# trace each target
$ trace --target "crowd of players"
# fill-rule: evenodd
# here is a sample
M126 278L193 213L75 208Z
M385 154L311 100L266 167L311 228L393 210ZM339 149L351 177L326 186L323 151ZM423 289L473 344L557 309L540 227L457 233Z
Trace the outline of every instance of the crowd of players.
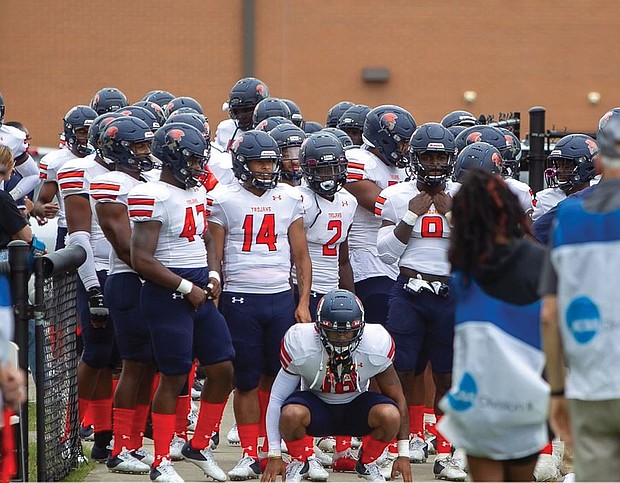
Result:
M88 104L72 107L64 117L61 148L42 158L39 167L28 154L26 128L0 124L0 142L13 150L16 174L4 187L16 201L40 186L34 206L23 205L41 225L54 216L58 221L57 249L69 244L82 246L88 257L80 268L77 302L84 348L78 370L79 416L94 428L92 458L119 472L149 473L152 481L182 481L171 461L186 458L216 481L258 479L268 463L281 457L280 441L266 441L277 422L266 423L272 385L281 368L304 367L303 353L321 333L327 360L310 383L331 402L348 401L368 389L360 365L335 350L328 332L306 331L290 346L281 342L293 324L315 322L320 299L339 288L356 294L366 321L386 327L386 344L378 334L367 364L396 369L406 401L406 448L391 435L364 439L359 456L351 448L360 442L350 434L324 434L320 440L282 430L291 459L286 479L326 481L325 464L337 471L352 471L369 480L382 481L401 458L421 464L435 451L435 477L459 482L467 478L466 458L434 427L442 412L437 404L451 388L455 300L449 285L450 265L448 261L452 200L469 170L481 169L504 179L543 242L550 226L545 214L564 198L596 182L594 167L598 146L590 136L575 134L560 139L549 156L548 187L535 195L519 178L521 143L510 131L481 124L470 112L454 111L437 123L418 124L405 108L386 104L375 108L343 101L329 109L325 126L305 120L295 102L271 97L263 81L246 77L233 84L228 101L229 119L219 123L213 141L206 115L198 101L157 89L132 106L118 88L101 89ZM240 441L241 459L225 474L215 459L223 410L234 388L235 438ZM539 482L559 477L561 460L548 440L534 473ZM200 410L192 422L193 437L188 441L187 417L191 410L191 391L197 365L206 377L200 396ZM156 454L144 452L141 441L149 418ZM399 462L397 473L408 475ZM372 389L386 393L381 384Z

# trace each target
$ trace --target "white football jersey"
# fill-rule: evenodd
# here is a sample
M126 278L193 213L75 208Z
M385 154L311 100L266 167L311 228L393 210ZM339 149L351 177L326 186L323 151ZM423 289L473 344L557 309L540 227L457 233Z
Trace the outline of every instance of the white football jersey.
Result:
M167 268L207 268L207 255L203 236L207 228L206 191L202 186L190 189L183 189L161 181L155 181L137 184L129 193L128 198L129 219L135 223L157 221L162 224L154 257Z
M532 218L534 221L566 198L566 193L558 187L553 187L544 189L536 193L536 199L534 209L532 214Z
M14 158L18 157L25 153L28 147L28 142L26 139L26 133L12 126L8 126L3 124L0 127L0 144L8 147L11 151Z
M330 201L316 194L307 186L296 187L301 194L304 212L304 224L312 266L312 291L324 294L339 287L339 262L340 244L346 240L358 204L356 198L345 190L341 190L334 195L334 200ZM292 273L294 283L297 283L295 269Z
M58 185L58 172L64 165L67 162L74 159L80 159L67 149L59 149L48 154L42 157L39 163L39 178L43 183L54 182ZM67 228L64 207L64 200L58 187L57 195L56 197L58 201L59 207L57 223L58 227Z
M228 184L237 183L238 181L232 170L232 160L230 152L222 152L215 148L211 149L211 155L208 164L208 168L221 184Z
M530 213L534 210L533 197L533 193L530 187L525 183L516 179L512 178L505 178L504 180L508 186L510 190L518 199L520 205L526 214Z
M428 212L418 217L412 231L411 238L399 260L398 265L402 267L410 268L422 273L444 276L450 275L450 266L447 255L451 230L450 225L445 216L438 213L435 207L432 203ZM377 199L375 210L381 221L386 220L398 225L408 210L408 204L411 199L420 193L416 181L396 185L383 190ZM445 191L452 197L457 193L461 185L455 182L447 181Z
M210 222L223 226L226 231L223 266L224 290L235 292L263 294L279 293L290 289L291 253L288 237L288 230L292 223L304 215L299 192L290 186L280 185L267 191L258 197L238 184L219 185L209 193Z
M280 357L283 369L292 374L301 376L301 389L311 391L328 404L344 404L350 402L362 393L368 390L370 378L387 370L392 363L395 351L395 343L385 328L379 324L366 323L360 344L353 353L354 368L349 375L345 375L342 382L334 383L327 373L327 366L328 356L321 342L315 324L309 323L305 324L299 323L292 326L286 333L282 341Z
M91 180L90 189L90 196L91 208L93 215L99 223L95 207L97 203L118 203L128 207L128 195L131 189L142 182L125 173L120 171L112 171L97 176ZM118 257L113 248L110 252L110 264L109 275L120 273L135 273L133 269Z
M355 282L378 276L387 276L395 280L398 274L398 268L394 265L387 265L379 259L376 246L378 231L382 222L359 204L354 217L349 238L350 259ZM365 180L369 180L376 184L379 188L383 189L406 180L406 174L404 170L396 167L388 166L368 150L360 148L353 148L345 151L348 162L348 174L347 179L348 183Z
M95 161L95 154L80 158L75 158L68 161L61 167L57 174L61 196L66 199L68 196L75 195L85 196L89 199L91 181L97 176L101 174L109 173L108 169ZM91 226L90 241L94 257L96 271L109 270L109 257L112 250L111 246L105 237L93 213L91 217Z
M237 129L237 123L232 119L225 119L219 123L216 129L215 138L214 143L219 147L221 151L226 151L230 142L244 132L240 129Z

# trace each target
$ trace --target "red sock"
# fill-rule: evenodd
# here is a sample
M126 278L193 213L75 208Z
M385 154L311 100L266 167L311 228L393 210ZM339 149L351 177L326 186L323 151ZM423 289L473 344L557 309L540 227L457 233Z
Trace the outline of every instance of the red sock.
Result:
M131 438L133 422L134 424L136 409L117 408L113 408L113 424L114 446L112 452L113 457L117 456L122 450L124 447L130 450L139 449L131 444L133 439Z
M221 415L219 420L216 423L214 430L215 431L219 433L222 419L222 415ZM228 395L226 399L223 403L222 403L225 409L229 399Z
M286 441L287 446L289 454L292 459L304 462L307 461L305 448L307 443L306 437L304 437L296 440Z
M132 429L132 442L131 444L133 448L138 449L142 447L143 441L144 432L150 409L150 405L137 405L135 409L135 414Z
M447 441L445 437L437 430L436 439L436 449L438 454L443 454L450 453L452 449L451 443ZM436 415L438 424L443 416L441 415Z
M237 424L237 427L241 446L244 454L251 457L256 460L258 459L257 454L257 444L259 427L259 423L254 423L250 424Z
M395 437L388 445L387 447L389 453L396 454L398 453L397 440Z
M158 466L163 457L169 458L170 445L174 433L175 421L175 414L162 414L152 412L152 419L153 435L155 458L154 467Z
M414 405L412 406L408 406L409 420L410 434L417 436L424 439L424 405Z
M371 463L381 456L386 447L387 447L388 443L375 439L369 435L365 435L362 440L362 449L361 463L366 464Z
M191 443L192 449L201 450L208 447L212 433L221 419L226 403L209 403L202 401L201 404L195 431Z
M96 432L112 431L112 399L110 398L105 399L91 400L89 407L93 418L93 422Z
M191 401L190 396L186 395L178 397L176 404L175 419L175 428L174 428L176 435L187 441L187 436L188 414L189 414Z
M547 454L551 455L553 452L553 447L551 442L550 441L547 445L540 450L540 454Z
M258 438L264 438L263 443L261 450L264 452L268 452L268 441L266 435L266 416L270 395L270 391L263 390L261 389L257 389L258 400L260 413L259 420L259 425Z
M351 448L351 437L339 436L335 436L335 452L341 453L345 451L350 448Z
M91 401L83 398L78 398L78 410L80 421L81 421L83 426L87 426L91 423L87 423L87 417L88 409L90 402Z
M304 438L304 452L305 460L314 455L314 437L307 434Z

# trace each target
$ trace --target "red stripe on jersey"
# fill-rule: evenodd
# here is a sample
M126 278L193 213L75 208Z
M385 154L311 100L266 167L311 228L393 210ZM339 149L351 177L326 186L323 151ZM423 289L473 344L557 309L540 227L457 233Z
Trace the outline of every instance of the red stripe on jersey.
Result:
M47 173L48 172L43 172L42 170L39 174L39 179L46 180L48 178Z
M75 171L70 171L59 173L58 176L59 179L64 179L74 177L80 178L84 177L84 170L73 170Z
M349 170L351 168L357 169L364 170L365 166L365 165L360 163L354 162L349 161L347 166L348 166Z
M118 195L110 194L92 194L90 195L93 199L98 200L107 199L112 200L116 200L118 197Z
M284 340L285 339L282 339L281 344L281 349L280 353L281 355L281 359L283 359L287 362L287 366L292 360L292 358L288 353L285 347Z
M209 198L207 198L206 203L208 206L212 206L213 204L213 200Z
M60 187L62 191L64 189L83 188L83 184L82 180L77 182L70 182L60 183Z
M120 185L115 184L103 183L91 183L91 190L102 190L119 191L120 189Z
M376 202L383 205L385 203L386 199L386 198L381 196L377 196L377 198Z
M382 212L382 209L381 209L377 207L375 207L374 210L374 214L377 216L381 216Z
M127 203L131 206L132 205L144 205L153 206L155 201L153 198L129 198Z
M363 179L363 175L349 172L347 175L347 179L354 180L358 181Z
M129 210L129 216L132 217L151 217L153 212L151 211L153 210Z
M395 351L395 344L393 339L391 339L391 346L390 350L388 354L388 358L391 360L393 360Z

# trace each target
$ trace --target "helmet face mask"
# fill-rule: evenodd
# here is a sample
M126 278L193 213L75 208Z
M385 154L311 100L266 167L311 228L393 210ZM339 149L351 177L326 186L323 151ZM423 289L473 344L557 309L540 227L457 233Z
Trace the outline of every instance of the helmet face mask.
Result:
M67 145L71 151L81 156L87 156L93 152L88 142L88 130L97 116L96 112L88 106L78 105L69 110L65 115L63 119L63 134Z
M551 185L557 187L566 192L568 192L577 187L593 179L595 175L594 159L598 156L599 150L597 143L591 137L581 134L573 134L564 137L558 141L549 155L548 160L553 164L553 172L550 178Z
M365 324L363 306L357 297L349 291L338 289L328 293L320 300L317 309L317 319L315 323L321 341L332 363L339 364L350 364L353 353L359 345L363 335Z
M281 172L281 153L277 143L270 135L265 132L256 130L250 130L237 137L233 143L231 149L233 172L237 179L246 186L251 186L262 191L276 188Z
M235 120L239 129L246 131L252 129L252 120L254 108L260 101L269 97L269 90L265 84L258 79L251 77L243 78L236 82L229 93L228 108L231 119Z
M101 129L100 138L100 151L105 160L127 171L147 171L153 168L153 160L151 156L151 143L154 135L146 123L139 119L131 116L122 116L111 121Z
M300 154L300 162L303 175L308 185L312 191L324 197L331 197L345 185L347 174L347 161L340 141L333 135L319 132L310 136L303 144Z
M454 167L456 149L453 135L447 128L437 123L425 123L417 128L411 137L409 144L410 166L407 172L412 179L414 177L428 186L435 186L443 184L451 175Z

